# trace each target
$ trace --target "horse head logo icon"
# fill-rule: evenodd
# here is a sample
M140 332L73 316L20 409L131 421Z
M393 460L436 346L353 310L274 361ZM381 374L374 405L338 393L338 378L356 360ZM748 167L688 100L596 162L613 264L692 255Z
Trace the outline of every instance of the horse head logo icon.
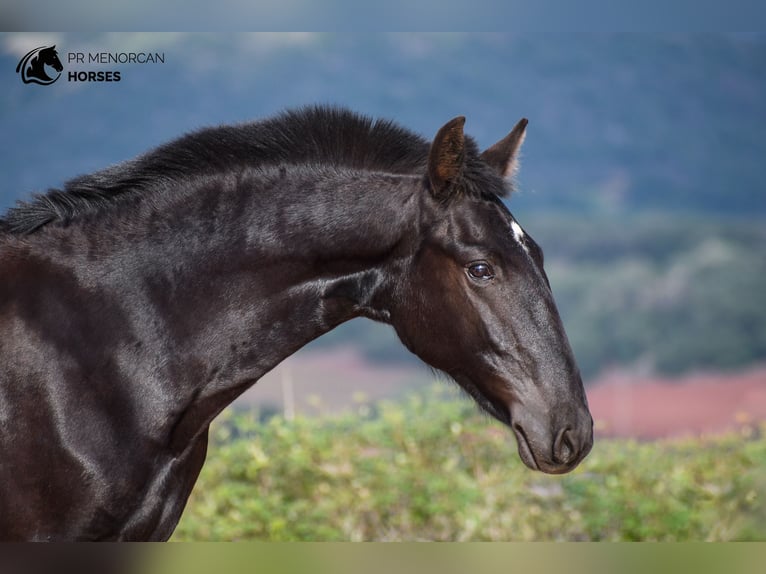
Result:
M48 85L54 83L60 76L63 70L63 66L58 57L55 45L50 47L42 46L28 52L21 60L17 66L16 73L20 73L22 81L26 84L33 83L43 85ZM51 68L59 73L54 77L49 76L46 66Z

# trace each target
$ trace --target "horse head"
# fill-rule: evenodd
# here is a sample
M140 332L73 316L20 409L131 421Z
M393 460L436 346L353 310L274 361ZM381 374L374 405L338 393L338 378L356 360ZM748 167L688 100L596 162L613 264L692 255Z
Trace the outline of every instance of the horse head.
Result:
M55 45L50 47L40 47L30 51L24 56L17 66L16 72L21 74L22 81L27 84L32 83L43 85L47 85L56 81L63 70L63 66L58 57ZM50 77L46 70L46 66L51 67L59 73L55 78Z
M463 132L464 118L458 117L440 129L431 146L421 202L421 231L412 256L401 274L390 319L403 343L430 365L448 374L488 413L513 429L522 461L531 468L550 473L569 472L587 455L592 445L592 422L581 377L555 304L549 281L544 270L542 249L518 223L499 197L506 193L506 178L516 170L518 151L524 139L527 122L523 120L502 140L482 153Z
M57 72L63 71L63 66L58 57L55 45L43 49L38 52L38 61L45 65L53 67Z

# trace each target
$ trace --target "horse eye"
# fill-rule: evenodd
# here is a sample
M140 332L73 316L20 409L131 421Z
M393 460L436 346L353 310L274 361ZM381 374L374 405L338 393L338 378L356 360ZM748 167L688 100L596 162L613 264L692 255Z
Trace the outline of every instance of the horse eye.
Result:
M468 268L468 272L470 276L476 279L485 280L493 279L494 275L492 268L486 263L475 263Z

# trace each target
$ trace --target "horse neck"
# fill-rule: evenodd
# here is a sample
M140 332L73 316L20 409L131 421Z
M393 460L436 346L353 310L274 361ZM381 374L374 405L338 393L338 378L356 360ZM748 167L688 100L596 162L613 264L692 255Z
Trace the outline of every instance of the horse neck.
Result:
M140 358L131 358L136 375L153 377L165 396L181 401L167 406L172 410L195 412L179 432L184 442L205 425L235 397L297 349L346 320L362 315L386 321L385 294L391 288L392 270L406 258L418 222L417 178L368 174L336 174L300 169L262 172L246 177L228 177L188 184L185 191L141 202L133 212L93 218L65 229L49 229L49 249L58 249L60 261L66 261L80 284L93 291L106 293L121 304L126 323L119 326L130 348L143 348Z
M40 73L47 77L45 69L45 65L46 63L40 55L41 54L37 54L32 60L31 65L32 70L36 73Z

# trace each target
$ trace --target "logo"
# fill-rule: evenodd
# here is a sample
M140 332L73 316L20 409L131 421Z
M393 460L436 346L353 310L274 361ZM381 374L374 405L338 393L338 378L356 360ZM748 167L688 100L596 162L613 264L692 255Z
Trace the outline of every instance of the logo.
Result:
M49 85L58 80L63 70L63 66L58 57L55 45L50 47L43 46L35 49L26 54L21 60L17 66L16 73L20 73L22 81L26 84L33 83L41 85ZM51 68L59 73L53 77L49 76L47 68Z
M64 81L81 83L88 82L120 82L123 78L123 71L119 69L103 70L93 70L92 68L111 64L115 67L128 65L145 64L165 64L165 52L66 52L61 55L67 62L67 73ZM19 62L16 68L16 73L20 74L23 84L49 85L55 83L63 74L64 67L55 46L42 46L28 52Z

